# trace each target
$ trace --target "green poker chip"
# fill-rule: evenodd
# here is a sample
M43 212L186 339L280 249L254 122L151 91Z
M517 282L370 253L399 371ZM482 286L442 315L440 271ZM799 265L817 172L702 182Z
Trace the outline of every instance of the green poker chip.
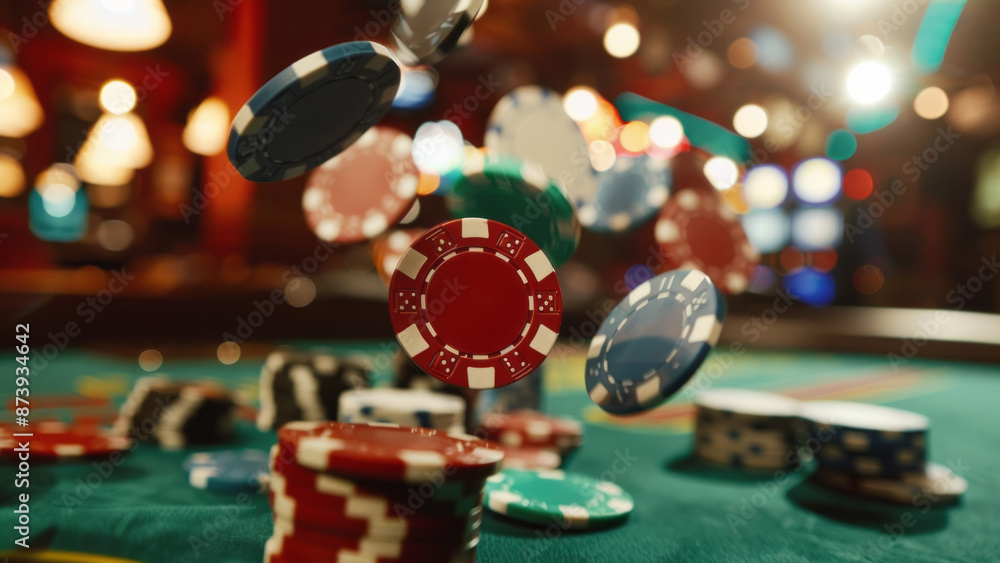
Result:
M547 177L537 166L509 157L486 157L480 156L465 166L460 177L456 178L446 202L449 211L456 218L485 218L505 224L525 234L542 250L555 268L563 264L574 254L579 241L581 228L573 206L561 188Z
M577 474L568 473L558 470L533 471L506 469L488 479L484 504L489 510L528 523L545 526L555 523L571 529L590 529L610 526L623 522L634 508L634 499L617 484Z

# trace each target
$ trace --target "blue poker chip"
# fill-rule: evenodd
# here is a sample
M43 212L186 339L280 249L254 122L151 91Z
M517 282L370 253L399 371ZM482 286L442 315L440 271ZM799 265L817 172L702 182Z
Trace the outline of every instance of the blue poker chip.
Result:
M672 173L666 160L643 155L633 158L619 155L611 168L597 173L597 190L590 200L577 202L579 219L582 226L594 231L608 233L626 231L635 228L652 219L667 201L672 181Z
M251 181L270 182L296 177L322 164L346 149L381 119L390 108L399 86L401 71L388 49L377 43L360 41L336 45L313 53L294 63L271 79L255 93L236 115L231 128L227 149L229 159L243 177Z
M591 341L587 356L585 382L592 401L606 411L615 414L632 414L653 408L663 403L692 377L718 340L726 312L725 299L708 277L698 270L676 270L661 274L638 286L611 311Z
M184 461L183 468L188 474L190 484L195 488L212 490L220 492L260 491L269 474L268 453L261 450L229 450L225 451L194 453Z

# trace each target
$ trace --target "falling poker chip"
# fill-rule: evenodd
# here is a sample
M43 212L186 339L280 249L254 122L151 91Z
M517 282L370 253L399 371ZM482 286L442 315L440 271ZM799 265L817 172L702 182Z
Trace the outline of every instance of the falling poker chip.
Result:
M671 172L667 161L644 155L634 158L619 155L609 170L597 172L598 187L592 199L579 204L578 215L581 224L588 229L600 232L622 232L639 226L653 218L668 199L671 180Z
M407 214L416 198L419 174L411 156L412 139L405 134L390 128L376 126L364 133L356 143L312 172L308 178L302 201L303 208L308 225L319 238L329 242L350 243L370 239L384 232Z
M635 288L606 317L591 342L587 354L585 384L592 401L611 414L633 414L653 408L663 403L693 376L719 338L726 311L725 299L705 273L695 270L675 270L657 276Z
M686 188L676 191L661 211L655 227L655 237L660 246L664 262L663 269L668 270L676 268L697 269L707 274L718 287L728 294L739 294L746 290L760 259L760 253L749 243L738 216L727 208L715 190Z
M491 112L483 143L491 154L524 160L526 166L537 168L540 175L545 176L555 183L575 206L579 207L597 197L598 189L597 174L592 166L587 142L579 127L563 109L563 99L557 92L536 86L522 86L505 95Z
M389 287L390 320L401 347L420 367L436 378L456 386L472 389L488 389L508 385L528 375L544 361L556 341L562 317L561 292L554 268L543 252L524 234L502 223L480 218L467 218L441 223L415 242L401 259Z
M238 112L232 124L227 149L229 159L243 177L255 182L273 182L299 176L320 165L345 150L381 119L389 109L399 87L401 72L388 49L377 43L361 41L335 45L309 55L292 64L261 87Z
M399 10L392 24L391 31L394 41L394 51L401 61L408 66L415 66L421 64L435 64L444 59L447 54L456 48L462 36L470 27L486 1L484 0L403 0L398 3Z
M445 202L453 217L483 218L509 225L528 236L545 254L554 267L559 267L572 257L578 245L580 237L580 225L573 206L565 192L534 165L511 157L486 157L475 158L466 164L460 177L456 179Z

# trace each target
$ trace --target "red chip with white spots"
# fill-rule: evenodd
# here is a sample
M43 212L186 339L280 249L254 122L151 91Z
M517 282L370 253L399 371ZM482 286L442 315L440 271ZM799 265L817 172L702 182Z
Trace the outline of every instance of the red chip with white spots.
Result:
M754 270L760 260L760 254L749 242L737 215L729 209L714 190L687 188L676 192L661 210L655 229L655 237L659 245L664 261L661 271L680 269L694 269L702 271L721 289L728 294L739 294L746 290L753 276Z
M399 263L390 283L390 319L401 347L422 368L437 379L460 387L481 389L502 387L520 379L538 367L549 353L557 337L561 321L561 290L553 267L542 251L524 234L502 223L480 218L465 218L439 224L413 243Z
M412 139L404 133L385 127L372 127L346 150L323 164L309 175L303 195L302 205L308 225L319 238L331 242L350 243L370 239L380 234L404 217L416 199L419 174L411 155Z
M378 424L357 424L333 422L312 422L299 421L286 424L278 430L278 446L293 456L296 464L315 471L329 472L350 477L394 482L417 483L428 481L484 480L497 472L504 453L494 445L471 436L450 435L432 429Z
M114 452L125 451L131 448L133 442L128 437L115 434L109 430L88 425L72 426L56 421L38 423L29 427L17 427L10 425L0 425L0 431L3 435L0 439L0 457L17 457L18 441L30 443L30 456L48 459L61 458L73 458L108 455ZM13 433L32 433L31 437L16 437Z

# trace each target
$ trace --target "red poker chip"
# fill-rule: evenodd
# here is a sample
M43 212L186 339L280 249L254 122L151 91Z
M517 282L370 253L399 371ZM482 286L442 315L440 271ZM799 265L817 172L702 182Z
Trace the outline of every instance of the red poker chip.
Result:
M527 448L503 446L504 454L504 458L502 464L502 469L541 470L550 470L559 468L562 463L562 459L559 454L551 450L543 448Z
M481 494L471 505L466 507L464 514L430 515L418 509L389 515L382 514L382 504L377 502L375 507L370 506L365 499L345 499L337 497L325 497L312 491L292 488L281 476L272 476L269 498L276 517L280 517L290 522L299 522L312 529L336 531L337 535L394 539L421 537L445 539L460 539L472 528L478 528L478 519L481 515ZM373 507L377 514L371 515Z
M461 481L484 481L498 470L503 452L490 443L470 437L454 437L432 429L386 425L372 425L330 422L303 422L290 422L281 427L278 434L279 446L301 466L314 470L370 480L410 483Z
M89 425L71 426L59 421L50 421L27 427L21 427L4 424L0 425L3 435L0 439L0 457L18 457L19 442L30 442L30 454L33 458L56 459L102 456L116 452L129 450L132 446L131 438L114 433L110 430ZM13 433L32 433L31 437L14 437Z
M319 238L331 242L350 243L370 239L380 234L403 218L416 199L419 174L411 155L412 138L401 132L387 127L376 126L370 129L351 146L310 173L303 196L303 208L308 225Z
M509 413L492 413L483 417L482 428L488 438L509 447L552 448L564 454L581 445L583 440L583 429L581 423L573 419L556 417L530 410L520 410Z
M548 354L557 338L561 321L561 291L553 267L542 251L524 234L499 222L478 218L465 218L439 224L413 243L401 260L390 282L390 318L399 343L414 362L437 379L463 388L480 389L502 387L520 379L538 367Z
M760 254L749 242L737 215L726 206L714 189L687 188L675 192L662 209L655 227L655 237L660 246L664 262L660 270L665 271L676 269L696 269L702 271L721 289L728 294L738 294L746 290L753 277L754 270L760 260Z
M409 515L417 516L452 517L467 514L471 508L481 503L485 482L464 483L459 481L437 483L427 482L419 484L390 484L367 481L360 482L309 470L290 463L275 463L274 456L278 448L274 446L272 450L271 472L283 477L287 494L294 498L313 499L327 506L339 506L344 515L363 515L369 517L403 517Z
M424 542L397 542L369 539L350 538L324 534L307 534L297 530L290 533L276 523L275 532L270 541L275 540L275 545L271 548L285 557L298 562L309 561L382 561L433 562L438 563L451 561L457 558L463 560L477 547L479 540L478 529L470 540L453 544L434 541Z

